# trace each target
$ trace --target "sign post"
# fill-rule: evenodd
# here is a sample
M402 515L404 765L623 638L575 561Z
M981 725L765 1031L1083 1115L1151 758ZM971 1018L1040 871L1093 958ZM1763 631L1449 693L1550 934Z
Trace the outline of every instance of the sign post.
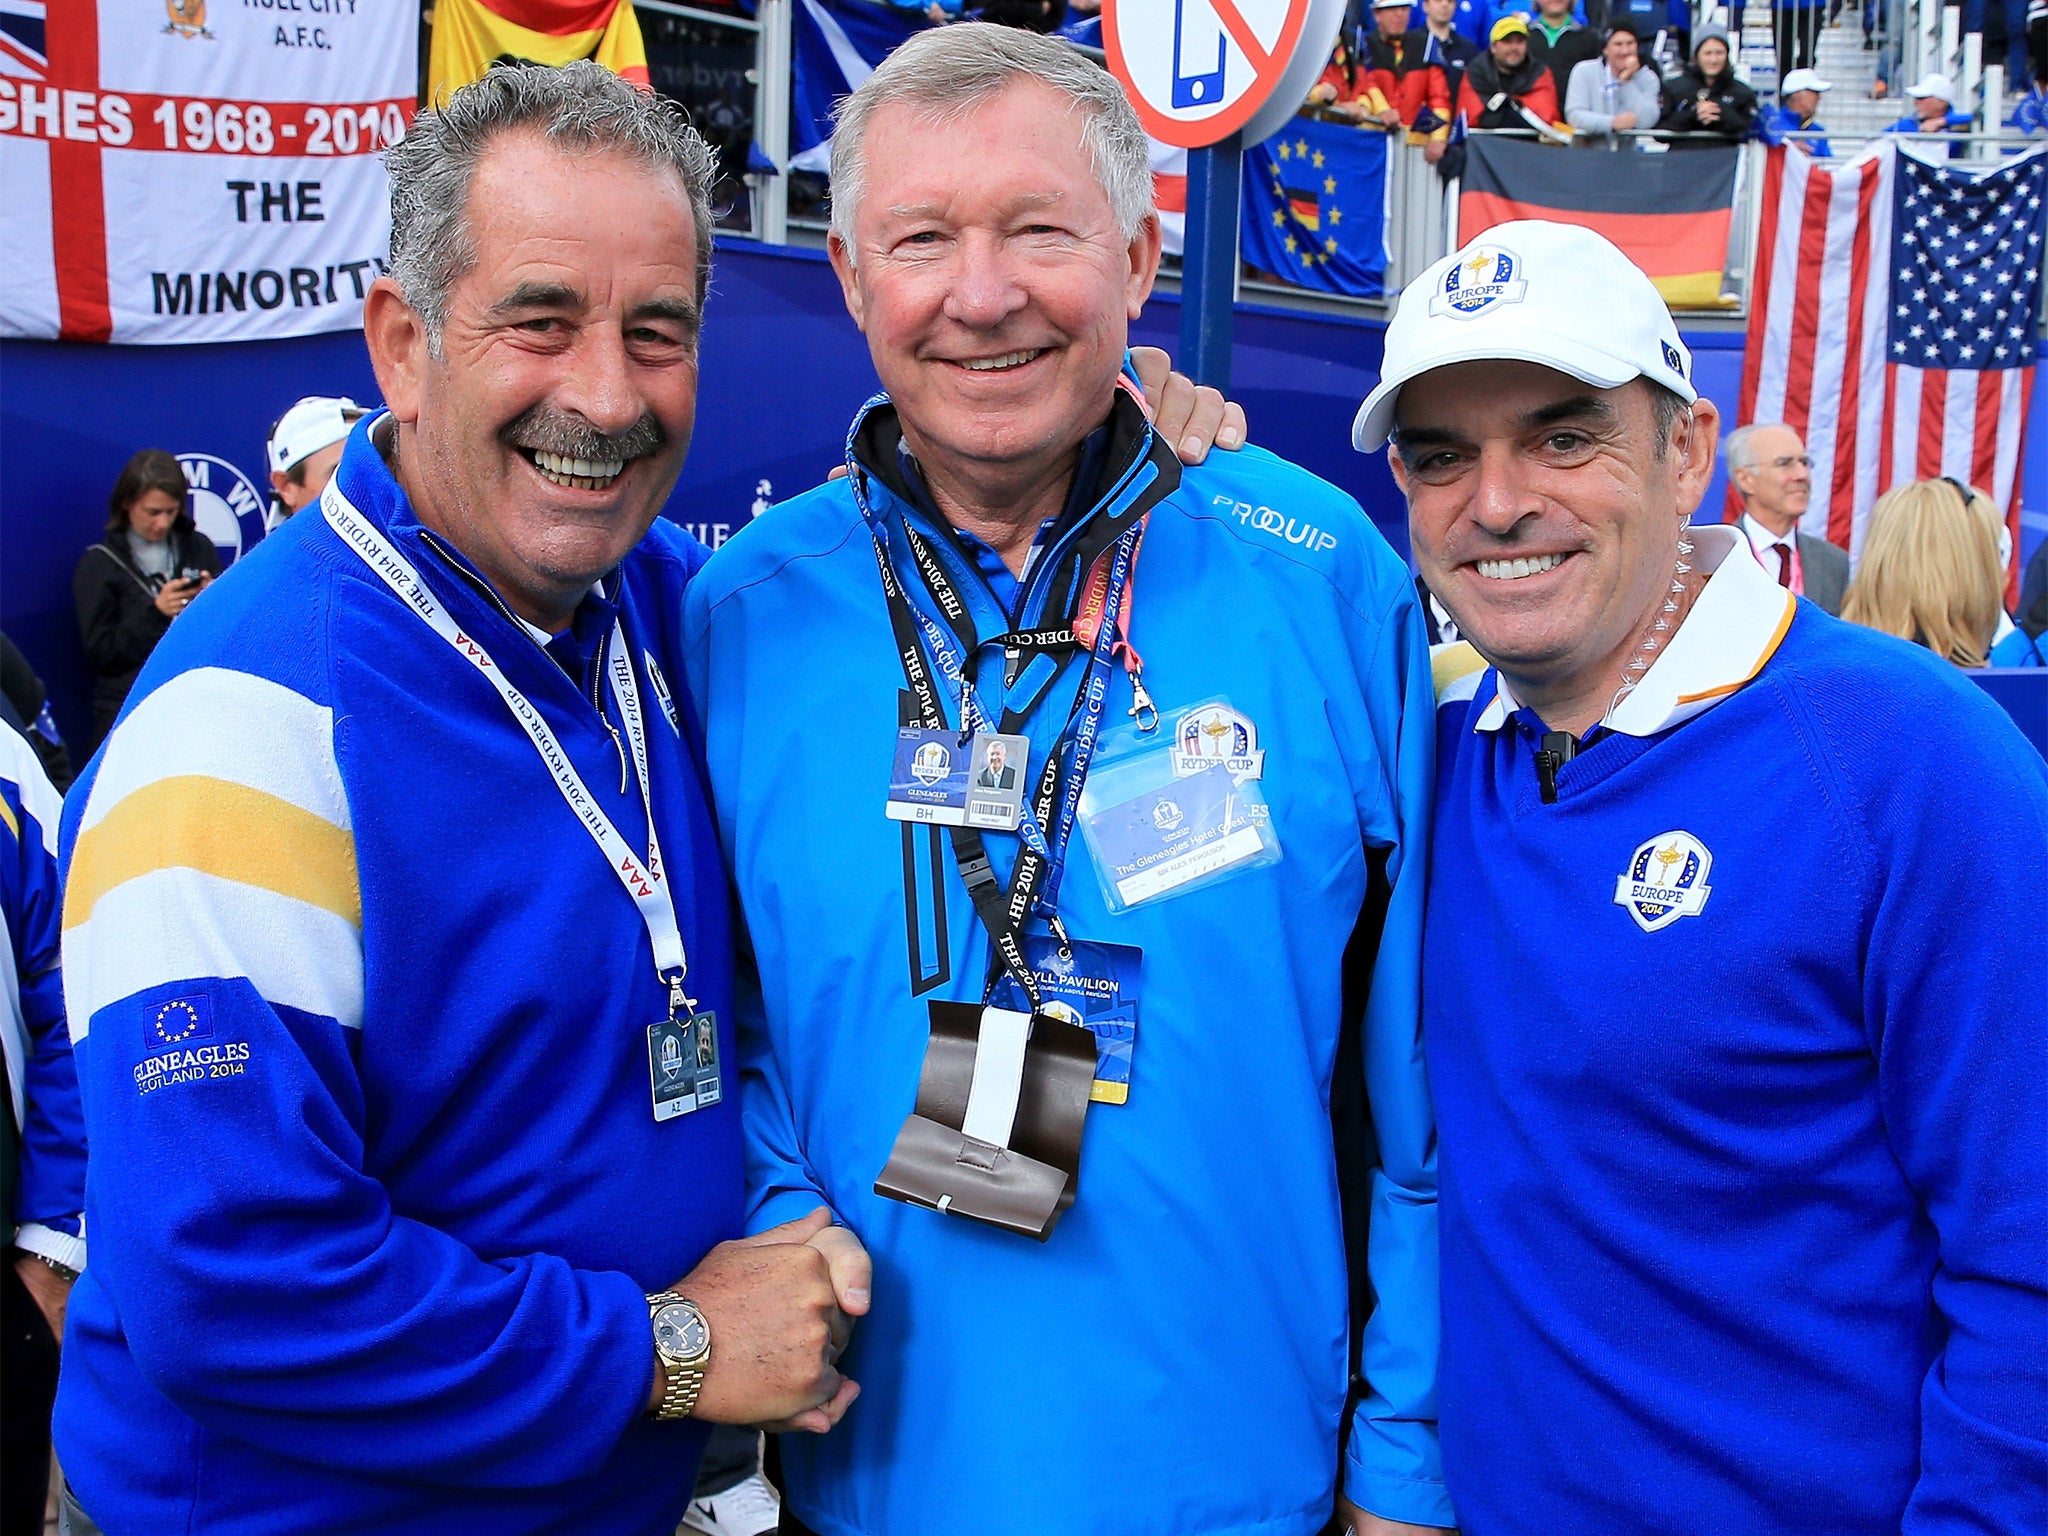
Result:
M1103 36L1111 70L1123 84L1146 131L1157 141L1189 149L1187 217L1183 256L1181 365L1197 382L1225 389L1229 379L1243 148L1263 141L1295 114L1328 58L1344 13L1344 0L1105 0Z

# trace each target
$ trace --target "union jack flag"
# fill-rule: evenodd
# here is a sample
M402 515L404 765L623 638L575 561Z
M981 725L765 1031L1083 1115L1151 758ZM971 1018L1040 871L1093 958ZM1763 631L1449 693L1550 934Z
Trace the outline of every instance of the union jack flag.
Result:
M2025 424L2034 380L2048 212L2048 151L2036 150L1997 165L1923 160L1897 142L1883 142L1858 160L1832 165L1785 146L1768 152L1740 413L1741 421L1783 421L1802 434L1816 467L1805 529L1859 555L1868 510L1879 495L1896 484L1946 475L1986 491L2006 516L2017 549Z

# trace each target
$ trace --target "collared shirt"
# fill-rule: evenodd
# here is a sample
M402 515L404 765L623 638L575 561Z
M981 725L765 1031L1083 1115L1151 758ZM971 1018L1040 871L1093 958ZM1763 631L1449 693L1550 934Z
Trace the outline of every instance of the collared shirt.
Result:
M1596 729L1646 739L1705 711L1755 677L1785 636L1797 605L1794 597L1765 572L1732 527L1716 525L1691 529L1694 566L1710 576L1685 618L1634 688L1618 698ZM1473 714L1473 731L1497 731L1506 727L1524 706L1514 697L1506 677L1490 671L1494 684L1494 696Z
M1740 519L1740 525L1747 536L1757 561L1769 576L1776 580L1779 561L1775 550L1783 548L1789 551L1790 567L1790 590L1797 595L1804 595L1803 570L1799 552L1796 526L1782 535L1774 532L1746 511Z

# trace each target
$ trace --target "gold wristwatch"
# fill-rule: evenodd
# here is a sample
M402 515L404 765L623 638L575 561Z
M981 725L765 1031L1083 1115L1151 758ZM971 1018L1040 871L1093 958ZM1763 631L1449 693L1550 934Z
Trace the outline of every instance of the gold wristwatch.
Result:
M651 1416L663 1421L685 1418L692 1412L703 1382L711 1351L711 1337L708 1323L694 1303L670 1291L647 1295L655 1351L666 1382L663 1396Z

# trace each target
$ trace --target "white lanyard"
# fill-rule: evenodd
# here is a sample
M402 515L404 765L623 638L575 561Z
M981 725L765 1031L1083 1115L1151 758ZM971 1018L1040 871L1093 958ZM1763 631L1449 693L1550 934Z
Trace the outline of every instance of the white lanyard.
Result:
M631 746L648 823L648 847L643 863L593 797L540 712L512 685L479 642L462 632L417 571L362 518L331 480L321 500L326 521L392 591L494 686L548 768L564 800L602 852L636 906L647 929L658 974L669 985L671 1017L697 1006L683 991L687 961L656 830L643 717L635 675L619 620L612 625L608 673Z

